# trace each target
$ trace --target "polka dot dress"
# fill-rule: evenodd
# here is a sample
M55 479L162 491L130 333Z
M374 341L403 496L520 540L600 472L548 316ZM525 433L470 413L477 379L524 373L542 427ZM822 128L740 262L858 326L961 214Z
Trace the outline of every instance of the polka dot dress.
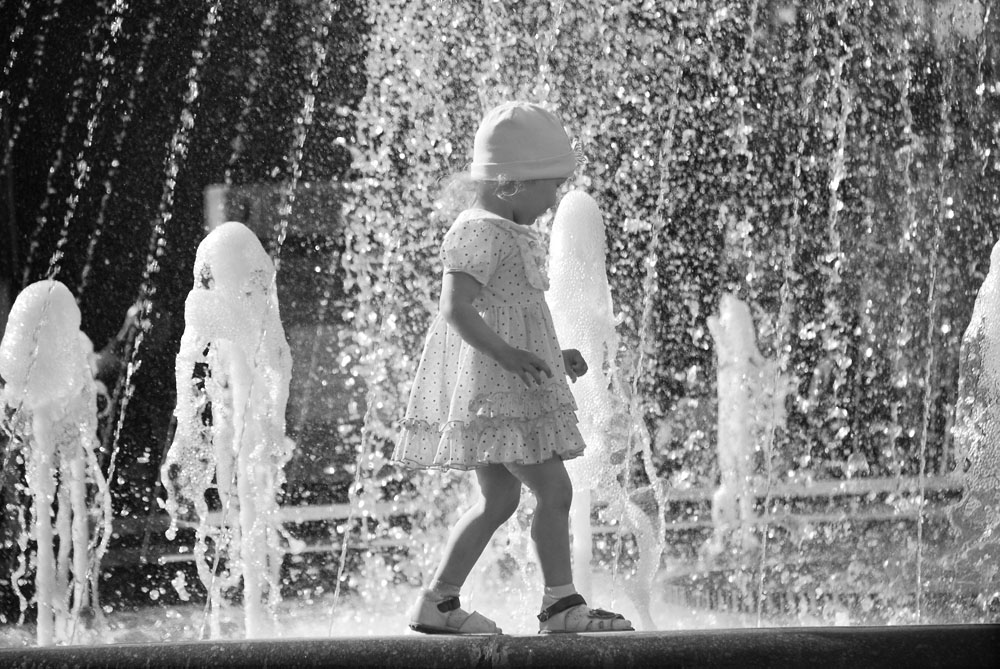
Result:
M585 446L577 425L576 406L567 382L560 348L544 293L549 285L544 270L545 249L539 232L531 226L522 226L478 208L463 211L444 238L441 254L445 272L464 272L484 286L474 305L487 324L511 346L531 352L544 359L554 376L528 388L516 375L504 370L493 359L468 345L439 313L431 323L392 460L414 467L469 469L492 463L538 464L556 456L566 460L581 455Z

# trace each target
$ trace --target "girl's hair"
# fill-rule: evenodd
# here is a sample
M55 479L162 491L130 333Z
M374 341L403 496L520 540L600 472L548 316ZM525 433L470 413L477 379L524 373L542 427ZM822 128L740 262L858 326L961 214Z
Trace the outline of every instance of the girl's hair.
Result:
M438 196L433 203L435 211L446 221L453 219L459 212L471 206L477 191L477 183L472 179L467 170L454 173L440 182L441 186Z

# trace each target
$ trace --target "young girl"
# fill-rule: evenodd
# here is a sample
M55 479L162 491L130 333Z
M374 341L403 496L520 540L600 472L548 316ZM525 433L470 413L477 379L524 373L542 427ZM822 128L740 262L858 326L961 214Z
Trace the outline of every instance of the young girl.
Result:
M577 426L576 406L565 377L574 380L588 369L578 350L560 350L544 295L549 283L543 269L545 249L533 222L557 203L557 189L575 171L576 155L559 120L536 104L512 101L487 112L475 137L471 176L478 186L474 206L460 214L446 235L442 246L443 274L439 312L429 330L393 459L410 466L475 470L482 496L455 524L433 581L422 593L411 612L410 628L423 633L460 634L501 633L495 623L477 612L469 613L460 608L459 590L496 530L517 510L522 483L537 497L531 530L545 584L539 617L541 633L633 630L629 621L619 614L589 608L572 583L568 517L573 489L563 461L581 455L585 446Z

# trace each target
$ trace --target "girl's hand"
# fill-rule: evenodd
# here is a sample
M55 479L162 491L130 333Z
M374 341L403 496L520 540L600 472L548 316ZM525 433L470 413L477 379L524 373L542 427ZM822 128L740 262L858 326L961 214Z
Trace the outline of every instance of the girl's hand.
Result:
M515 374L530 388L532 384L541 385L543 373L551 378L553 374L547 364L539 357L532 353L511 347L496 358L498 363L506 370Z
M588 371L588 366L581 353L575 349L567 349L562 351L565 370L571 381L574 382Z

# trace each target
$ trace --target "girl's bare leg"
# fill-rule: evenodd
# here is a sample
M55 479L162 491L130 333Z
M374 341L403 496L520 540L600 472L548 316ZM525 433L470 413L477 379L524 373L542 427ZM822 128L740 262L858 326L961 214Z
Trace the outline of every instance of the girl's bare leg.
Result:
M567 585L573 583L571 560L569 530L569 513L572 500L572 483L561 459L553 458L543 463L532 465L506 464L507 469L530 489L536 497L537 503L532 522L531 535L536 547L545 585L549 587Z
M497 529L513 515L517 508L520 496L521 481L502 465L494 464L476 469L481 495L477 503L466 511L453 528L435 576L437 582L461 587Z
M555 458L537 465L506 465L510 471L532 490L537 500L531 533L536 547L545 585L540 615L540 633L567 632L596 632L629 631L633 629L630 621L618 614L588 607L585 601L577 593L573 584L569 535L569 512L572 499L572 484L562 460Z

